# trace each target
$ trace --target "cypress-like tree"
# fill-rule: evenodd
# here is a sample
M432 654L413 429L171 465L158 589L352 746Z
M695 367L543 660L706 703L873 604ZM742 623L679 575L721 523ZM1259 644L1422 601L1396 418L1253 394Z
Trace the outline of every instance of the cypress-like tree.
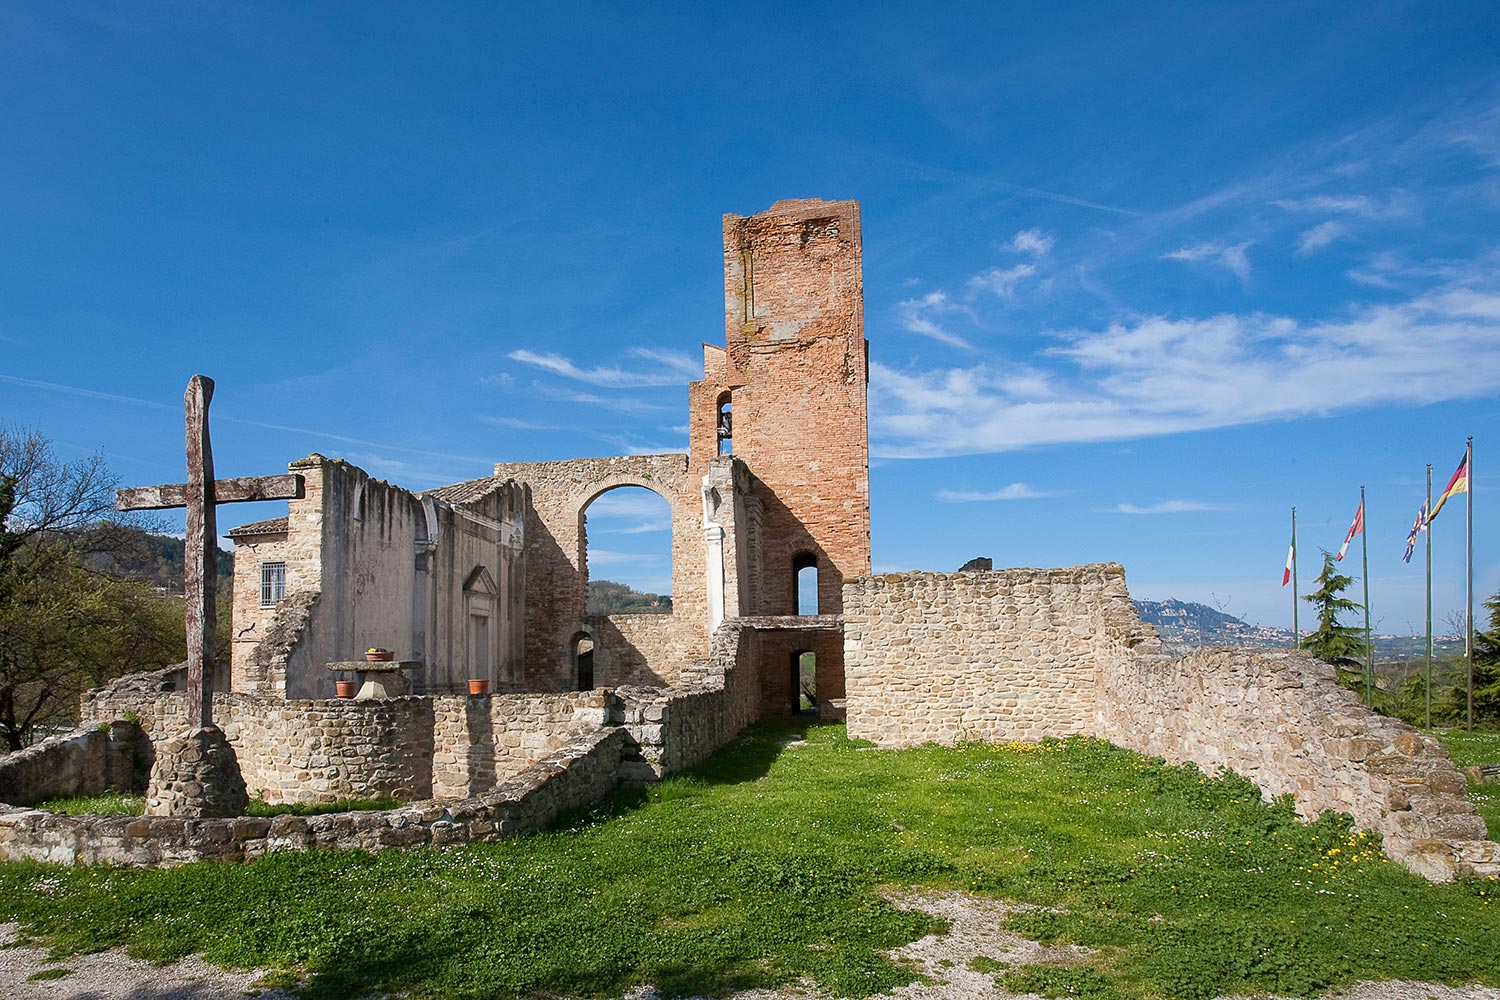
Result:
M1360 628L1341 624L1338 618L1342 612L1362 610L1362 605L1341 595L1343 591L1353 583L1353 578L1336 572L1333 555L1324 549L1324 566L1317 579L1318 589L1302 598L1317 608L1318 627L1304 638L1301 645L1315 656L1337 667L1359 669L1364 666L1366 647Z
M1473 639L1473 685L1474 714L1476 721L1493 722L1500 718L1500 591L1483 603L1490 613L1488 631L1475 629ZM1464 692L1455 691L1455 700L1462 704L1465 697Z

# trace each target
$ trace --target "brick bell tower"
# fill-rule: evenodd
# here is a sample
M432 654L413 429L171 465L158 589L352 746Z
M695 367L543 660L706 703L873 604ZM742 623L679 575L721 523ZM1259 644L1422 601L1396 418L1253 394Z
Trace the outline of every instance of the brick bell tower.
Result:
M841 614L843 578L870 573L867 392L868 364L863 322L861 227L857 201L779 200L768 210L749 217L724 215L725 349L705 345L705 379L690 386L690 460L696 470L718 455L732 453L748 469L753 510L748 525L752 559L741 613L752 617L797 615L799 571L816 568L817 614ZM830 698L842 698L842 639L833 644L826 633L802 642L818 649L818 690Z

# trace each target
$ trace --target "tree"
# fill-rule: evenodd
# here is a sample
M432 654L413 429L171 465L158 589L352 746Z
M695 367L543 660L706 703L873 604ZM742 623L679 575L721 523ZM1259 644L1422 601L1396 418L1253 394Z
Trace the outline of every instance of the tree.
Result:
M72 464L59 462L45 438L34 432L0 427L0 738L12 750L26 746L37 728L72 721L80 692L124 673L179 661L185 652L181 603L161 598L150 585L88 569L82 561L89 556L123 554L142 534L113 510L115 482L98 455Z
M1324 566L1316 581L1320 587L1303 598L1317 609L1318 627L1303 638L1301 645L1315 656L1337 667L1355 669L1363 667L1367 648L1359 628L1340 624L1339 615L1344 612L1361 610L1363 605L1339 595L1354 582L1352 577L1340 574L1336 571L1332 554L1323 550Z
M1483 604L1490 613L1488 630L1482 631L1476 628L1473 635L1473 710L1476 723L1500 721L1500 590ZM1464 706L1467 695L1467 682L1464 686L1453 688L1453 699L1456 704Z

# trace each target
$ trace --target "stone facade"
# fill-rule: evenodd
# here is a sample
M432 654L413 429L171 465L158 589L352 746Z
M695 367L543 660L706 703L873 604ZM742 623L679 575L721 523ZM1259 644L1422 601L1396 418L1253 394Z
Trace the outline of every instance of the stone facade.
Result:
M288 466L305 479L306 496L289 502L288 517L230 531L236 545L231 690L308 699L326 694L333 684L324 664L359 659L367 648L379 646L420 664L407 681L418 693L463 691L472 676L519 687L522 672L524 587L523 551L524 489L500 480L451 500L441 492L415 494L372 477L350 464L314 455ZM262 601L261 572L268 564L282 567L286 596L279 602Z

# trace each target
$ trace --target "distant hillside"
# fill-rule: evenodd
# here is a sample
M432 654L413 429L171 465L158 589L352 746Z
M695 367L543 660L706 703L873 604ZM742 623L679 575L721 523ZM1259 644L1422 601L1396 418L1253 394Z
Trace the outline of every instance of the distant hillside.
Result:
M1204 646L1241 645L1271 648L1290 648L1294 643L1291 629L1254 625L1203 604L1170 599L1163 601L1133 601L1143 621L1155 627L1169 652L1186 652ZM1426 637L1382 634L1374 635L1377 659L1386 661L1411 659L1424 655ZM1434 637L1434 655L1462 654L1463 643L1459 636ZM1311 622L1311 609L1308 609L1307 622Z
M590 580L587 613L599 615L634 614L670 614L673 610L671 596L646 593L637 591L625 584L604 580Z
M185 541L179 538L155 534L129 527L110 526L102 529L118 536L119 545L111 545L114 554L93 554L84 557L84 564L93 569L147 581L171 594L180 595L183 591ZM233 575L233 553L219 548L217 562L219 591L229 594Z

